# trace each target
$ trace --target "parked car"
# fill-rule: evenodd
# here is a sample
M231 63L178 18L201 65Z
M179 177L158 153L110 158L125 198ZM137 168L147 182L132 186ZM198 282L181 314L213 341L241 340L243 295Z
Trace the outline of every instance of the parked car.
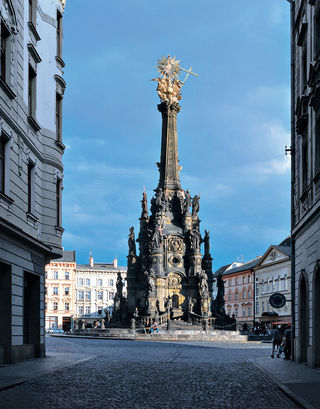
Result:
M47 333L50 334L63 334L64 332L64 330L56 328L51 328L47 330Z

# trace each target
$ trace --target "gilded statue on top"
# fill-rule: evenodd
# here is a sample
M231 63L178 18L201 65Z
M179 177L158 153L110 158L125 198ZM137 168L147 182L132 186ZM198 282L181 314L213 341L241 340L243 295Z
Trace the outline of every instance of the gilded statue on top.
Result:
M182 99L181 93L181 89L186 80L190 74L197 76L199 76L191 71L191 67L189 71L184 69L180 66L180 60L176 60L176 57L170 57L170 54L167 58L163 57L159 59L157 64L157 68L159 72L159 76L151 81L158 81L157 91L159 96L162 102L167 102L170 104L177 102ZM184 81L179 80L179 75L180 71L184 71L187 73Z

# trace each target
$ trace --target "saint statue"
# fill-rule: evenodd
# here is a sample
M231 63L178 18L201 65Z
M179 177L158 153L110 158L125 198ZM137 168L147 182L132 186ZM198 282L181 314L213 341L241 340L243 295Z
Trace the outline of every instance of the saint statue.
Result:
M129 248L129 255L136 256L136 246L135 239L134 226L130 227L129 232L128 244Z

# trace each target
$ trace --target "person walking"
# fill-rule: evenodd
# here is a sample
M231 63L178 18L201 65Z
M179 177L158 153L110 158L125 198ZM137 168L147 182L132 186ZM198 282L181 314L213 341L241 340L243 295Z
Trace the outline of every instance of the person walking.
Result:
M291 354L291 324L288 324L288 325L284 333L284 337L285 341L284 351L285 355L284 360L290 360Z
M282 340L281 337L279 330L278 330L276 325L273 325L271 332L272 340L272 345L271 358L274 358L275 349L277 348L277 357L279 357L279 350L281 343Z

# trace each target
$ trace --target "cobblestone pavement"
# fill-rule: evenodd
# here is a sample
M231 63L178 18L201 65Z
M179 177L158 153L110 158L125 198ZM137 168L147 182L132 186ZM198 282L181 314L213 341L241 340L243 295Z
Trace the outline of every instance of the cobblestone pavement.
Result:
M83 354L92 358L80 363L32 378L28 382L10 389L0 392L0 409L47 408L119 408L123 409L132 408L142 409L147 408L163 409L168 408L182 409L187 408L238 409L298 408L295 404L255 367L247 359L269 355L269 345L253 344L183 343L145 342L131 341L60 338L47 337L47 353Z

